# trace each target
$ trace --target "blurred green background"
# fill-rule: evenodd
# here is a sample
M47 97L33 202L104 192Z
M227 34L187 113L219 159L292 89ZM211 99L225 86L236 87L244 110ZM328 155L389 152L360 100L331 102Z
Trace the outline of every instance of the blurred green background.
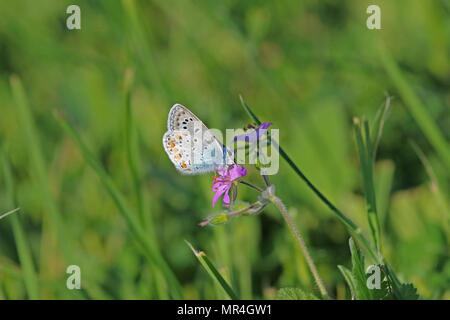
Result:
M368 233L359 161L352 128L352 117L364 115L372 120L388 93L394 97L380 146L375 172L384 254L402 279L413 282L423 298L450 299L449 223L449 159L444 157L450 136L450 3L446 1L371 1L359 0L337 1L163 1L75 1L81 8L81 30L66 29L66 7L74 2L65 1L22 1L0 2L0 136L4 161L12 167L0 172L0 213L21 206L20 212L0 220L0 298L87 299L155 299L176 297L164 271L153 265L95 171L88 165L79 148L63 130L52 113L58 109L81 136L135 213L154 251L161 253L180 285L183 298L212 299L224 297L183 240L204 251L243 298L273 298L279 287L297 287L318 294L303 258L276 208L269 206L261 215L237 218L223 226L201 228L197 224L211 213L211 175L180 176L166 155L161 142L170 107L177 102L189 107L210 128L240 128L251 122L239 104L240 93L262 121L272 122L280 131L280 143L296 163L326 196ZM305 238L331 296L347 300L351 296L336 265L350 266L349 232L281 159L279 174L271 178ZM127 155L125 74L134 75L129 85L135 160L142 199L138 201ZM72 263L81 267L82 290L66 289L66 267ZM366 7L377 3L381 9L381 30L366 29ZM414 141L422 150L434 174L429 173L408 141ZM256 199L256 192L241 186L238 198L249 202ZM446 142L441 145L417 106L430 117L432 126ZM18 255L19 246L29 246L31 260ZM249 180L261 184L254 170L249 168Z

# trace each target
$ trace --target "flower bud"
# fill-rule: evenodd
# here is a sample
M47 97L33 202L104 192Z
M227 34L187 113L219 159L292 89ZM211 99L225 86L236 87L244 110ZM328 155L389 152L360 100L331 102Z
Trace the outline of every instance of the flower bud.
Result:
M226 212L222 212L212 217L209 222L212 225L217 225L224 224L228 222L229 218L228 214Z

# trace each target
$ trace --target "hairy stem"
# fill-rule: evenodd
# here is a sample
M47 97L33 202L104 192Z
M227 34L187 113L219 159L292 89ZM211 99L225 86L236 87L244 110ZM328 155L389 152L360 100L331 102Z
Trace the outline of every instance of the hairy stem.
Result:
M305 258L309 268L311 272L320 291L323 298L329 299L328 293L320 276L312 258L301 235L300 234L286 208L280 199L273 195L270 197L270 201L279 209L283 216L288 226L295 238L297 243L299 246Z

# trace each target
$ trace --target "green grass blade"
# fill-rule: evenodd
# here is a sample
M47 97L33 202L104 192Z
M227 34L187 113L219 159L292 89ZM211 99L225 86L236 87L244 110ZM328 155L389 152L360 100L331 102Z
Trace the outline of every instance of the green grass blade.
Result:
M243 98L241 94L239 97L240 97L241 104L244 109L252 120L256 122L257 125L260 125L261 123L261 122L250 108Z
M10 218L14 238L21 267L23 271L23 278L28 298L34 300L39 299L39 288L37 278L35 272L35 268L29 244L26 238L24 230L18 215L12 215ZM17 207L16 193L10 165L5 153L0 147L1 159L3 166L4 177L10 205ZM5 216L18 210L18 208L1 216L0 219L4 218Z
M143 200L141 184L139 172L139 167L137 162L136 147L135 130L131 107L131 95L130 88L133 76L132 70L128 69L125 74L125 87L124 91L125 101L125 115L124 119L125 125L125 144L126 150L127 162L131 175L133 189L136 199L136 201L139 217L142 223L144 222L144 217Z
M352 297L353 298L357 297L356 296L356 287L355 280L350 270L347 268L341 265L338 265L338 268L342 274L345 280L349 287Z
M395 168L395 166L392 161L388 160L378 161L376 172L377 173L376 178L375 184L376 190L375 192L377 196L376 198L377 202L377 213L380 223L380 230L383 230L383 226L386 226L387 220L387 216L390 200L391 192L393 187L393 183Z
M380 226L376 208L375 186L373 179L373 165L372 146L370 140L370 134L367 120L362 121L363 129L359 119L355 118L354 121L354 129L357 143L357 147L361 164L362 175L367 209L368 219L372 240L374 242L379 255L380 255L381 251Z
M380 43L379 50L379 55L383 66L397 88L408 109L419 126L422 130L424 134L433 146L442 159L446 164L449 169L450 167L450 146L434 121L429 114L426 108L417 96L414 91L408 83L397 64L387 49Z
M233 259L231 251L230 243L229 234L223 226L222 228L213 228L214 236L216 257L221 264L222 268L226 272L222 272L224 279L233 285L235 278L233 272L232 264L231 262ZM219 295L223 295L222 289L220 291Z
M52 233L50 238L59 245L64 255L67 255L69 251L64 249L66 243L65 238L65 234L61 220L61 215L57 206L50 192L47 171L39 139L39 135L35 127L35 125L25 93L24 89L20 80L17 76L13 75L10 79L13 97L17 107L17 111L20 127L24 137L24 141L29 157L30 165L32 173L36 178L43 204L45 205L46 212L48 212Z
M195 250L195 249L189 242L185 240L186 242L197 258L213 280L223 289L230 299L235 300L239 300L239 297L235 294L233 290L223 277L221 275L210 260L209 260L207 256L204 252Z
M358 300L372 300L373 296L372 292L367 286L367 277L365 272L364 257L360 251L356 246L352 238L349 238L349 245L351 253L352 265L352 275L355 282L355 295Z
M373 163L375 163L377 150L379 145L379 143L381 140L382 134L386 120L390 110L390 104L391 98L392 97L388 96L386 97L386 101L383 108L378 110L379 115L375 120L372 127L373 133L377 135L371 137L374 142L374 144L372 152L372 159Z
M133 235L141 246L144 248L146 255L150 263L155 265L159 268L166 278L173 298L178 299L182 299L182 293L180 284L162 256L154 247L149 240L148 236L141 225L138 218L112 180L98 162L82 140L78 133L60 116L56 116L61 126L64 130L73 140L77 144L81 151L85 160L97 174L99 177L101 182L110 195L117 207L119 211L125 219Z
M425 168L427 174L431 181L430 186L431 191L442 210L445 214L443 216L443 224L448 235L450 235L450 211L447 198L443 193L436 175L431 165L423 151L420 148L414 141L410 140L409 142L420 160Z
M154 250L158 250L157 240L153 226L155 225L151 219L151 212L145 208L144 203L143 190L140 172L140 166L138 160L139 159L137 146L136 135L137 130L135 124L132 113L131 102L131 86L133 81L134 73L130 68L125 71L124 84L124 97L125 115L124 119L125 125L125 138L126 158L131 177L133 192L136 199L136 203L139 220L147 232ZM152 266L153 272L157 274L154 278L158 295L160 299L167 299L165 284L163 279L161 279L160 272L158 268Z
M138 62L140 67L144 70L143 74L151 82L153 87L155 87L157 92L162 96L164 100L169 100L169 98L174 96L171 92L170 87L166 81L164 81L163 73L160 69L160 67L155 58L154 50L151 46L152 35L150 31L144 27L143 20L146 18L143 18L139 9L139 4L132 0L123 0L122 3L124 12L127 18L126 23L132 44L136 52L136 59L133 59Z

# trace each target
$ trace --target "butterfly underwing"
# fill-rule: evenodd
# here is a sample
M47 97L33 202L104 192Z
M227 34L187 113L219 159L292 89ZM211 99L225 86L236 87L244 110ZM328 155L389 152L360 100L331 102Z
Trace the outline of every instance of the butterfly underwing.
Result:
M191 175L207 173L226 168L234 163L232 152L223 145L203 123L203 122L188 109L180 104L175 104L169 112L167 126L168 130L163 137L163 145L166 152L178 171L182 173Z

